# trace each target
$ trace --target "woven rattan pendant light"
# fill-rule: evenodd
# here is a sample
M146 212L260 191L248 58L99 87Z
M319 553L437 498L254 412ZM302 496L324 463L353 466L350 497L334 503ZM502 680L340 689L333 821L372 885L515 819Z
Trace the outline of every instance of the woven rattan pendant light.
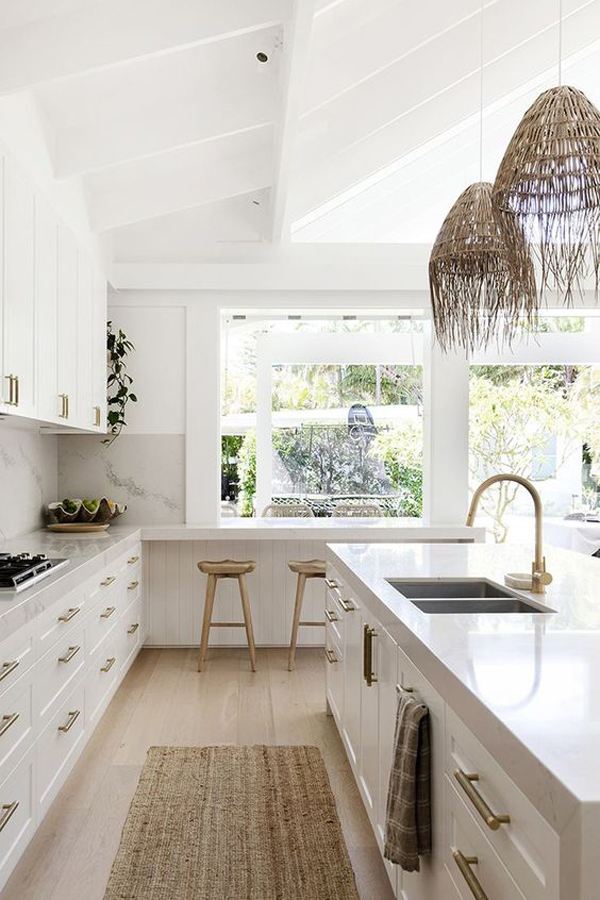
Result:
M443 351L461 347L469 352L493 342L510 344L522 318L532 319L536 306L536 291L533 265L522 233L514 222L503 222L492 202L492 184L481 180L483 152L483 1L481 8L480 159L480 181L469 186L459 197L446 217L434 243L429 264L429 276L433 318L436 337Z
M524 115L507 148L499 168L493 190L493 200L504 221L513 219L523 231L540 263L539 290L540 300L548 288L555 288L568 305L576 294L583 295L585 278L593 276L597 294L600 274L600 112L581 91L573 87L560 85L542 93ZM559 16L559 84L561 80L562 1Z

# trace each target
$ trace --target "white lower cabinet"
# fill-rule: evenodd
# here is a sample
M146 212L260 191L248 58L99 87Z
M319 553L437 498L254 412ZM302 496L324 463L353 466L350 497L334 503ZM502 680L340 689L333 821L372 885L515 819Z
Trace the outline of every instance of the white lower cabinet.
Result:
M492 900L560 900L560 838L446 702L441 693L429 681L368 608L368 603L356 595L333 569L328 570L328 582L336 586L328 591L326 607L343 621L327 623L327 697L382 854L384 842L388 783L392 760L398 693L404 689L429 707L431 759L432 854L421 857L419 873L407 873L384 860L392 888L398 900L470 900L488 897Z
M141 548L139 544L101 573L55 602L36 618L0 644L0 890L67 777L145 639L146 633L145 601L141 583ZM113 605L116 611L108 617L109 627L97 624L101 613Z

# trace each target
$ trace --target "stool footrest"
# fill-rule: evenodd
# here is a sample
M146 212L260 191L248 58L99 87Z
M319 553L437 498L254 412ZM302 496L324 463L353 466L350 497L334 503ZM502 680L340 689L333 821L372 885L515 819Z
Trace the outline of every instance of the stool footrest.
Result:
M245 622L211 622L209 628L221 627L245 627Z
M323 621L300 621L298 626L319 627L325 627L326 623Z

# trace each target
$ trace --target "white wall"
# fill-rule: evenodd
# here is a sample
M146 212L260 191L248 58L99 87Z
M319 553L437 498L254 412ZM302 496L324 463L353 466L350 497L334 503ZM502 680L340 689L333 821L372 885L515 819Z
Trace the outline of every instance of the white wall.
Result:
M45 505L57 499L57 440L55 436L41 435L35 427L16 426L8 418L0 421L0 548L4 540L14 538L40 527L43 523Z

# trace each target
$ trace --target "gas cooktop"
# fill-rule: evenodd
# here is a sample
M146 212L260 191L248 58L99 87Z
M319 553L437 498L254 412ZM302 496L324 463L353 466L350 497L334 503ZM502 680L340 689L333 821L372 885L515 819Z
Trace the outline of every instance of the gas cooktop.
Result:
M14 555L0 552L0 592L16 592L28 588L53 573L57 569L67 564L70 560L61 558L57 559L50 559L44 554L19 553Z

